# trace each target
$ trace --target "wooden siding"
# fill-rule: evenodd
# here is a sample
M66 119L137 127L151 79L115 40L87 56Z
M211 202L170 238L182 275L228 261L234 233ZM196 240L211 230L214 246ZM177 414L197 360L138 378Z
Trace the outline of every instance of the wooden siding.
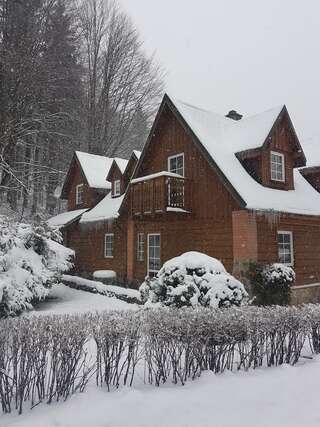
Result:
M157 221L147 220L149 221L138 220L134 221L134 260L133 277L140 282L144 279L147 273L147 238L148 234L160 233L161 237L161 263L188 251L197 251L205 253L222 261L228 271L232 272L233 264L232 224L230 220L221 221L217 222L212 221L180 220L174 215L169 214L169 217ZM137 261L137 233L143 233L144 237L144 261Z
M76 224L71 225L66 232L66 242L69 247L75 250L76 255L75 260L75 271L85 276L92 274L95 270L113 270L117 272L118 277L122 278L126 278L126 249L127 233L126 224L118 220L113 222L97 223L88 225ZM113 258L104 258L104 238L106 233L114 233L114 254Z
M207 160L201 153L198 147L193 141L191 137L178 121L170 110L167 107L163 112L153 136L152 140L137 173L136 177L142 177L150 174L168 170L168 157L178 154L184 153L185 176L192 184L193 189L192 210L192 219L198 219L218 220L231 216L232 209L239 209L238 204L209 164Z
M291 231L293 235L294 265L293 267L296 273L296 284L299 285L320 282L320 218L316 217L312 217L289 215L282 214L279 218L274 218L274 225L268 216L260 214L256 216L257 222L258 244L258 262L265 263L278 262L277 231Z
M117 164L114 163L109 173L108 178L111 183L112 187L112 195L114 192L114 181L116 180L120 180L120 195L122 195L125 191L125 179L119 168Z
M294 165L295 157L293 141L294 136L289 128L288 118L284 117L275 128L266 148L262 150L261 159L261 169L262 173L261 180L263 185L273 188L287 190L294 189L293 169ZM271 155L271 151L275 151L284 155L285 169L285 182L272 181L271 177L271 163L270 159Z
M133 249L135 253L133 257L134 263L133 271L135 279L142 280L147 272L147 233L161 233L161 263L186 251L199 251L222 260L228 270L232 272L233 258L232 211L240 209L237 203L210 165L190 136L170 110L166 108L163 112L155 131L151 142L137 173L136 177L141 177L168 169L168 156L184 153L184 161L185 177L192 185L192 199L191 214L168 212L159 218L154 215L145 216L141 218L134 218L134 242ZM145 259L142 263L136 257L137 233L144 233L145 239ZM131 206L128 201L127 209Z
M69 180L67 189L68 195L68 211L85 208L91 208L97 204L104 196L108 192L104 191L100 193L95 190L90 188L85 177L77 160L74 160L72 164L71 169L69 176ZM76 204L76 186L80 184L84 184L83 203L81 204Z

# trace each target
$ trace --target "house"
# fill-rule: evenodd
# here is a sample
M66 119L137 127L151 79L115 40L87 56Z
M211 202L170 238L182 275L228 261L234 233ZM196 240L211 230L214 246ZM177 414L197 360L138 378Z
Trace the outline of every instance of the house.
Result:
M74 212L74 220L64 226L65 243L76 250L76 269L83 274L102 269L115 270L119 276L131 281L141 282L146 275L154 276L164 261L189 250L200 251L221 260L229 271L241 279L245 277L250 262L266 263L281 262L293 266L296 273L295 296L296 302L320 297L320 158L310 167L306 167L306 158L285 105L245 119L233 110L224 117L173 99L165 95L142 153L133 153L129 161L105 158L95 162L94 156L76 152L63 188L62 197L67 198L69 210ZM100 176L100 166L104 172ZM79 205L79 196L83 203ZM84 213L78 209L87 209Z

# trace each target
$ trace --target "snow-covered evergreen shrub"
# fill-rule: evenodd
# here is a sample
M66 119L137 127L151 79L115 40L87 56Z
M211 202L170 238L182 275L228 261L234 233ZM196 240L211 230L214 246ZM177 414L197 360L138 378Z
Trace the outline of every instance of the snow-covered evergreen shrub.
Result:
M287 305L290 303L291 287L295 279L295 272L291 267L280 263L273 263L275 264L263 265L252 265L251 270L250 279L252 284L252 288L254 296L254 302L258 305Z
M196 252L188 252L180 256L167 261L154 279L146 278L145 282L140 286L141 300L148 306L161 305L174 307L193 306L199 305L216 308L221 307L228 307L232 305L239 306L248 300L248 295L242 283L226 272L224 267L221 262L204 254Z
M61 272L66 271L72 267L71 261L73 256L73 251L61 245L61 235L59 231L51 228L47 224L39 225L34 225L15 222L5 217L0 217L0 317L17 314L26 309L31 309L33 303L44 299L47 295L51 286L59 281Z

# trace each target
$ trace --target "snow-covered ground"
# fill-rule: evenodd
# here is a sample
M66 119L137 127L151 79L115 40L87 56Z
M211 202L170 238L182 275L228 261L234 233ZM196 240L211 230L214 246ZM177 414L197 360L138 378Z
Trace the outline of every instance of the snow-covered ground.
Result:
M141 383L133 388L124 388L110 392L90 386L85 393L76 395L66 402L50 405L39 406L33 410L24 412L22 416L15 415L0 416L0 427L128 427L243 427L316 427L320 426L319 395L320 358L299 363L296 367L285 366L274 368L266 368L248 372L226 373L218 376L211 373L204 373L201 378L184 386L165 385L158 388Z
M30 312L33 314L70 314L110 310L117 310L136 309L139 307L134 304L129 304L114 297L108 297L103 295L95 294L79 290L72 289L62 284L54 286L51 290L49 295L49 299L39 304L34 311Z
M300 362L293 367L286 365L279 367L237 372L229 372L219 375L208 372L204 373L200 379L188 382L185 386L169 384L162 385L158 388L144 383L144 368L140 365L133 388L123 387L107 392L105 388L96 388L93 378L83 394L77 393L65 402L54 403L50 405L42 404L31 410L26 407L21 417L15 413L7 415L0 414L0 427L128 427L210 427L318 427L320 423L319 400L320 356L313 359L302 358ZM38 307L36 313L51 314L76 313L88 311L118 309L137 309L138 306L105 296L72 289L64 285L54 286L51 292L52 299Z

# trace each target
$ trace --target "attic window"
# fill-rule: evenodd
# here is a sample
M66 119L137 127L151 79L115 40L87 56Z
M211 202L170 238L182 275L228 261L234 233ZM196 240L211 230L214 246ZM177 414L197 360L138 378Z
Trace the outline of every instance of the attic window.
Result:
M80 184L76 186L76 205L79 205L83 204L84 194L84 185L82 184Z
M119 196L121 193L121 181L119 180L115 180L113 183L113 196Z
M168 157L168 170L169 172L179 174L179 175L184 176L184 153L182 153L180 154Z
M285 182L285 174L284 155L281 153L271 151L270 156L271 176L271 180L276 181Z

